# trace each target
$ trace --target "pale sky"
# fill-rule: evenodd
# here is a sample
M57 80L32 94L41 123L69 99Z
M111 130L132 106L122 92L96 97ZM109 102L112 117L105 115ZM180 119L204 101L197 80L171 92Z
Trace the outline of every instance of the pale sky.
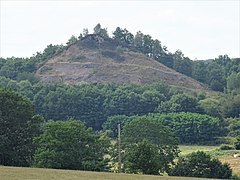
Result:
M79 1L14 1L0 0L1 13L0 20L0 57L29 57L38 52L42 52L47 45L52 44L65 44L72 34L77 36L82 32L83 28L88 28L90 33L96 24L100 23L103 27L107 27L110 35L114 31L117 26L127 29L134 34L140 30L145 34L149 34L155 39L159 39L163 45L167 46L170 52L174 52L179 49L187 56L192 59L206 59L215 58L219 55L228 54L230 58L240 57L240 5L239 0L231 1L204 0L200 1L180 1L143 1Z

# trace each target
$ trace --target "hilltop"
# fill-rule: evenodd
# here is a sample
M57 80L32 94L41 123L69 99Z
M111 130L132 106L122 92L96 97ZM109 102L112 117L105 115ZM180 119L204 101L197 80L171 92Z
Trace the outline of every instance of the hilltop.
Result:
M140 84L151 83L160 81L164 81L169 84L182 87L202 90L207 89L205 85L164 65L149 57L139 52L135 51L130 48L124 47L117 41L113 39L94 34L90 34L74 43L67 46L63 51L47 60L37 71L36 75L40 77L41 81L45 83L54 82L62 82L66 84L93 83L106 83L110 82L121 83Z

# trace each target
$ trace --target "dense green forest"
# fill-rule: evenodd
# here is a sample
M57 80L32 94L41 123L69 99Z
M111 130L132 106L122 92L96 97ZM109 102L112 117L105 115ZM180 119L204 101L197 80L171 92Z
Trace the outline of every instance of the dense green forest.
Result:
M173 162L178 156L178 144L235 144L237 150L240 139L240 78L240 58L232 59L225 55L221 55L214 59L208 60L191 60L179 50L174 53L169 52L166 46L162 46L161 42L139 31L134 35L126 29L117 27L112 36L108 35L107 28L102 28L99 23L94 29L93 33L113 40L119 44L118 49L125 48L142 53L175 70L208 85L211 90L199 93L179 87L170 86L164 82L143 85L104 83L69 85L58 83L42 84L35 75L36 70L40 67L49 59L88 35L87 28L77 37L73 36L68 40L67 45L50 45L42 52L38 52L30 58L0 58L0 155L0 165L29 166L68 169L76 169L100 171L109 171L117 160L116 145L111 145L110 140L117 138L117 124L121 124L123 135L123 164L122 171L130 173L157 174L166 173L179 176L179 167L188 166L183 163L189 161L181 159L176 167ZM213 160L219 167L226 170L226 179L232 175L228 165L223 165L218 161L200 153L189 157L201 156L211 164ZM147 164L146 159L152 159L152 164ZM108 153L110 158L103 157ZM222 177L217 173L215 177Z

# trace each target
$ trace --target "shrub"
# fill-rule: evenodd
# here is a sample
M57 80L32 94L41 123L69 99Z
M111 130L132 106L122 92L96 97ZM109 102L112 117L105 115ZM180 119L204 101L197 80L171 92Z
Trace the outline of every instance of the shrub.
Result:
M236 140L236 138L227 136L228 137L217 137L215 141L215 143L219 145L222 144L234 144L234 143Z
M117 46L116 49L116 53L118 54L122 54L124 52L124 48L121 46Z
M80 62L82 60L86 59L86 57L82 55L77 55L73 57L71 57L73 58L69 60L72 62Z
M118 52L110 50L106 50L101 52L104 57L106 57L114 59L118 61L123 61L124 59L124 57L119 55L121 54L118 53Z
M235 149L233 145L225 144L221 144L220 146L220 150L231 150Z
M223 164L217 159L211 158L211 156L201 151L197 151L199 152L194 152L184 158L180 158L177 164L171 171L168 175L175 176L198 177L207 178L211 178L230 179L232 176L232 170L228 164Z
M240 137L238 137L236 142L234 144L236 150L240 150Z
M240 180L240 176L236 175L233 175L231 178L231 179L236 180Z

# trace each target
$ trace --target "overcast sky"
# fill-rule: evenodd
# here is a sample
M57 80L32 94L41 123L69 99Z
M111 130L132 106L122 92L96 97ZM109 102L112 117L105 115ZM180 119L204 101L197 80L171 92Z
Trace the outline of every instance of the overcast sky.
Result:
M239 34L240 30L240 5L239 0L231 1L209 1L205 0L201 1L142 1L59 1L6 1L0 0L1 11L0 38L1 43L0 48L0 57L29 57L38 52L43 51L46 46L50 44L65 44L72 34L77 36L82 32L83 28L88 28L91 33L94 26L99 22L103 27L107 27L110 34L114 31L116 27L126 28L134 34L140 30L145 34L149 34L155 39L159 39L163 45L167 46L169 51L174 52L179 49L187 56L193 59L204 59L215 58L222 54L228 54L231 58L236 57L240 57L240 38Z

